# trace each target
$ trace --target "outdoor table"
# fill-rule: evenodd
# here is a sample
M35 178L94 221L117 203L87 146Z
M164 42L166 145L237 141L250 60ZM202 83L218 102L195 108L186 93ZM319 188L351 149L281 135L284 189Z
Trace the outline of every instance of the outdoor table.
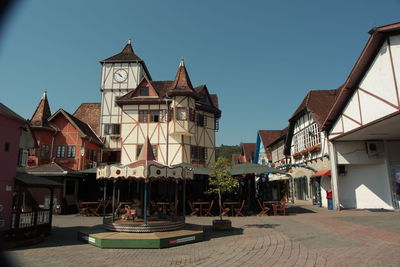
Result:
M163 214L167 214L166 213L172 202L156 202L156 205L159 206L159 210L162 210Z
M234 215L234 207L237 206L235 207L240 207L242 203L243 202L237 201L225 201L224 203L223 201L223 206L225 209L225 206L230 206L231 214L233 217Z
M202 216L203 216L203 205L204 205L209 208L210 208L211 202L207 201L198 201L196 202L192 202L192 203L194 207L198 206L199 208L199 215ZM210 215L210 210L208 210L208 212L204 215Z
M95 215L95 211L98 206L100 202L98 201L94 201L90 202L81 202L82 208L86 211L81 215Z

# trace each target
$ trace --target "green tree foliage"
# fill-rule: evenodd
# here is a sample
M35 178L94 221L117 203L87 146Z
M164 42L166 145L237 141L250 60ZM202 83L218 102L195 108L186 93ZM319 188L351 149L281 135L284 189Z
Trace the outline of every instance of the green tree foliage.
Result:
M228 159L232 159L232 154L240 154L240 146L231 146L223 145L223 144L219 147L217 147L216 152L216 158L223 157L227 158Z
M211 194L215 193L218 194L220 211L220 218L222 221L222 193L229 192L233 191L238 185L238 180L232 177L228 169L231 165L231 161L223 157L219 157L216 162L212 166L212 172L209 178L209 183L210 187L206 193Z

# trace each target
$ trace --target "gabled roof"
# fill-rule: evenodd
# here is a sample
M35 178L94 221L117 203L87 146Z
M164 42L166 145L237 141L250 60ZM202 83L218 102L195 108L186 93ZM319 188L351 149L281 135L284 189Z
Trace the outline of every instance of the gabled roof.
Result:
M25 123L28 122L19 115L6 106L4 104L0 103L0 115L10 118L14 120L20 121L21 123Z
M321 125L324 121L328 113L336 98L339 89L335 89L331 90L310 90L304 98L300 105L298 107L289 120L289 122L297 120L305 111L310 111L316 121Z
M64 116L70 123L74 125L74 126L80 133L82 137L83 138L87 138L91 141L100 145L103 143L101 141L89 125L83 122L69 113L62 109L60 109L52 115L48 120L49 122L53 120L60 114Z
M99 103L82 103L76 110L73 114L74 117L89 125L94 131L97 135L100 135L100 112L101 104Z
M34 127L49 127L48 123L48 119L51 115L51 113L47 97L47 92L44 92L44 93L30 121L30 125Z
M400 34L400 22L373 28L369 31L370 37L361 54L350 73L344 84L340 89L336 100L323 122L322 125L322 129L326 130L330 130L337 118L348 102L367 71L371 65L382 45L388 36L396 34Z
M174 81L150 81L145 78L144 78L135 89L120 97L115 101L119 104L124 102L141 101L146 100L150 101L154 101L154 97L153 99L149 99L148 97L144 98L137 96L135 96L138 89L147 86L151 87L156 91L161 102L161 98L165 97L167 93L173 82Z
M82 176L82 174L78 171L74 170L62 165L55 162L52 162L52 163L41 165L37 167L26 169L26 172L29 174L43 176L68 176L72 175L77 176Z
M288 132L289 127L287 127L282 130L281 131L281 135L271 142L268 146L270 147L272 146L281 140L282 140L286 139Z
M302 115L309 111L317 123L321 126L329 112L329 111L335 100L340 89L336 89L332 90L310 90L292 116L289 120L289 127L285 144L284 155L290 155L291 145L295 123L298 119Z
M258 132L265 150L267 153L267 148L268 146L282 135L282 130L259 130Z
M241 151L241 155L245 157L244 160L249 161L247 162L252 162L255 150L256 150L256 143L240 143Z

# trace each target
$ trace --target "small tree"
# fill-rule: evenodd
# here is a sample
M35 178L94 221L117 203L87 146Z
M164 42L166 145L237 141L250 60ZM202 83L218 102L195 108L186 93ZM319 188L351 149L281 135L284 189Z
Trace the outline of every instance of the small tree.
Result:
M220 220L222 220L222 193L227 192L232 192L238 184L238 180L233 178L228 169L231 165L231 162L227 158L221 157L212 165L212 172L209 178L209 183L210 187L205 193L209 194L216 193L218 194L220 211Z

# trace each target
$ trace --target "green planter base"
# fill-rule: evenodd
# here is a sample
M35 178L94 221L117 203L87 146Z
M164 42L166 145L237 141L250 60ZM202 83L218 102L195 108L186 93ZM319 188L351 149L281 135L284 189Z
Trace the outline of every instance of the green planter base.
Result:
M183 229L174 231L147 233L132 233L112 232L99 228L95 228L88 230L78 232L78 239L82 241L101 248L164 248L187 244L202 241L204 240L204 232L202 226L192 225L186 225Z

